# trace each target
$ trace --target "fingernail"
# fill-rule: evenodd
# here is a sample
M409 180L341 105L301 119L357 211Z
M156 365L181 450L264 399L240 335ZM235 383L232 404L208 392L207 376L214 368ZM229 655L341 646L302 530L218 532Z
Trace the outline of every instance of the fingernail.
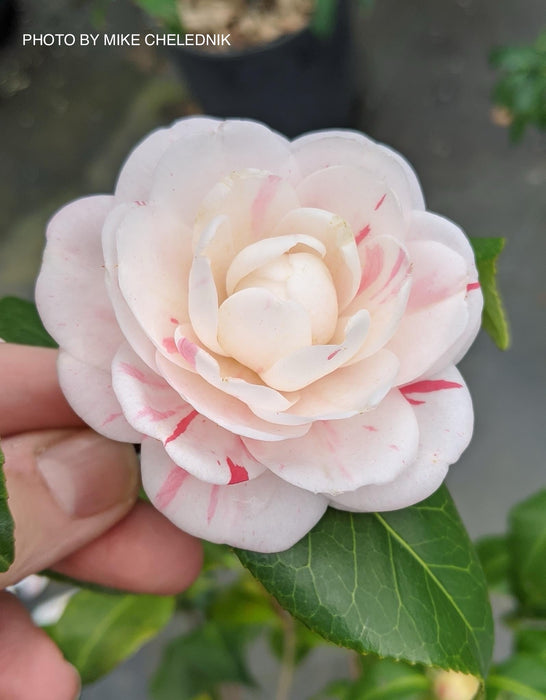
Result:
M53 497L63 511L72 517L83 518L103 512L136 496L138 481L138 462L136 454L131 445L111 441L89 430L82 430L48 446L37 455L37 466Z

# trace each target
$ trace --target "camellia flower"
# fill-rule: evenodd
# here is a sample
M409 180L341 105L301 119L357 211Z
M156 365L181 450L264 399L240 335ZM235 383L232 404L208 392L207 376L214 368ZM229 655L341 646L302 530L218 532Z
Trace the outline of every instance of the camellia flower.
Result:
M188 118L152 133L132 152L121 172L114 195L83 198L64 207L52 220L37 289L38 308L46 327L60 345L58 368L61 386L74 410L97 431L117 440L141 443L142 483L153 504L182 529L209 540L265 552L280 551L294 544L320 519L327 506L359 512L399 509L423 499L436 490L471 438L473 416L470 395L455 365L465 353L480 327L482 300L472 250L462 231L450 221L426 211L414 170L395 152L353 131L327 131L308 134L291 142L260 124L249 121Z

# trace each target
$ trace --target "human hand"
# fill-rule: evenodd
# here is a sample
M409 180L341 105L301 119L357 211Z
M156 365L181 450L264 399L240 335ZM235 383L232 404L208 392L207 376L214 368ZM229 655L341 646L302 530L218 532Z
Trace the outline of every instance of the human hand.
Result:
M149 504L137 501L139 482L138 462L133 446L108 440L85 427L66 402L58 386L55 366L57 351L1 343L0 348L0 431L9 504L15 523L15 561L8 571L0 575L0 589L46 567L74 578L135 592L174 594L186 589L200 572L203 551L199 541L176 528ZM43 631L35 627L23 606L9 593L0 591L0 700L73 700L79 693L79 678L74 668L63 659L59 651Z

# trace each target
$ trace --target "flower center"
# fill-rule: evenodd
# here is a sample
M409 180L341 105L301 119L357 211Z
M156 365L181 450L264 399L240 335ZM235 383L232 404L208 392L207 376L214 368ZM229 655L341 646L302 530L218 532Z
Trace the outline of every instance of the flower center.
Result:
M284 254L256 269L241 280L235 288L235 292L256 287L270 291L281 300L297 302L304 308L310 318L312 340L312 344L324 344L330 340L336 328L338 313L337 295L331 275L323 261L316 255L304 251Z

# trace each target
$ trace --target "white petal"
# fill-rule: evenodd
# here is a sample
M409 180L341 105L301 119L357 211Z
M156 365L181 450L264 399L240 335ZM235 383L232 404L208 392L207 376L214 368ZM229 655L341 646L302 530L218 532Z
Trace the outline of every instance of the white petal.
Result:
M52 218L47 230L48 241L36 287L36 300L38 309L44 325L60 346L82 361L104 369L108 368L116 349L123 340L106 290L104 263L101 244L101 230L105 220L113 205L113 197L97 196L78 200L64 207Z
M242 483L224 486L211 485L196 479L174 464L167 456L159 442L147 438L143 443L141 452L144 488L155 506L180 528L193 535L215 542L262 552L273 552L282 551L292 546L312 528L322 516L326 508L326 498L295 488L267 471L257 478Z
M110 371L104 371L82 362L61 349L58 359L58 370L60 386L67 400L78 415L91 427L97 432L109 438L123 442L137 443L141 441L142 436L130 426L125 418L119 402L113 391Z
M302 438L273 443L268 443L245 439L245 443L252 454L262 463L283 479L297 486L316 492L335 494L356 489L365 484L377 484L392 481L404 468L415 460L419 434L413 410L397 390L392 390L376 408L364 414L342 420L314 422L308 433Z
M239 437L225 430L198 413L194 408L180 397L159 375L148 368L126 344L117 354L112 369L114 390L131 425L139 432L161 441L173 461L196 477L211 483L223 484L255 478L265 469L249 455Z
M211 385L200 376L174 364L158 354L157 363L162 375L177 392L197 410L217 424L238 435L251 437L261 440L280 440L305 434L309 428L309 424L296 426L285 426L275 425L259 418L251 411L247 405L233 396Z
M395 334L385 348L391 350L400 360L400 368L396 384L405 384L423 375L427 372L453 347L464 332L468 323L468 311L464 292L446 299L432 306L421 309L413 313L406 313L400 322Z
M440 486L448 470L448 466L456 461L469 443L472 434L473 414L470 396L463 379L455 368L451 367L440 374L401 389L413 406L419 427L419 449L415 461L389 484L362 487L356 491L332 498L330 504L337 508L359 512L392 510L407 507L426 498Z
M272 175L284 178L294 177L295 165L285 138L261 124L240 120L229 120L218 124L210 133L198 134L180 140L171 147L157 165L151 197L173 212L188 224L193 224L202 201L206 194L229 173L255 168L268 171Z
M322 243L326 249L324 261L332 276L336 288L339 308L343 310L355 295L360 282L360 264L357 248L352 231L345 221L337 215L321 209L311 208L299 208L291 211L281 220L273 232L273 236L283 236L291 234L303 234L311 236Z
M292 149L303 176L320 169L337 165L364 167L372 172L376 180L383 182L396 193L406 211L413 209L424 209L424 201L419 182L412 167L399 153L381 144L376 143L360 133L347 130L331 131L317 132L301 136L293 142Z
M311 322L308 313L299 303L288 300L284 301L265 289L249 288L237 292L225 300L219 310L218 339L224 351L245 366L250 367L258 374L262 374L278 361L302 348L311 347L312 337Z
M211 118L195 117L178 120L169 128L161 128L149 134L135 147L123 165L117 182L115 195L117 202L147 201L149 197L156 166L163 155L179 140L187 139L199 133L211 133L220 122Z
M266 384L281 391L297 391L335 370L354 356L365 340L369 325L369 313L362 309L349 319L345 327L345 337L341 343L333 345L316 345L298 350L280 360L260 375Z
M386 187L385 183L375 179L371 173L363 168L344 166L332 166L311 174L299 183L296 190L302 206L325 209L338 215L348 223L354 233L356 245L360 245L368 236L389 235L401 240L405 238L407 225L401 205L395 193Z
M232 261L226 275L226 290L229 295L233 294L234 290L242 279L259 268L274 260L298 245L310 248L318 253L323 258L326 252L323 244L311 235L293 234L263 239L243 248Z
M117 268L111 272L117 275L120 289L129 308L141 327L157 348L163 348L172 337L173 329L177 324L186 322L188 318L188 280L192 257L190 246L191 233L186 227L154 204L133 208L119 225L115 234L117 246Z

